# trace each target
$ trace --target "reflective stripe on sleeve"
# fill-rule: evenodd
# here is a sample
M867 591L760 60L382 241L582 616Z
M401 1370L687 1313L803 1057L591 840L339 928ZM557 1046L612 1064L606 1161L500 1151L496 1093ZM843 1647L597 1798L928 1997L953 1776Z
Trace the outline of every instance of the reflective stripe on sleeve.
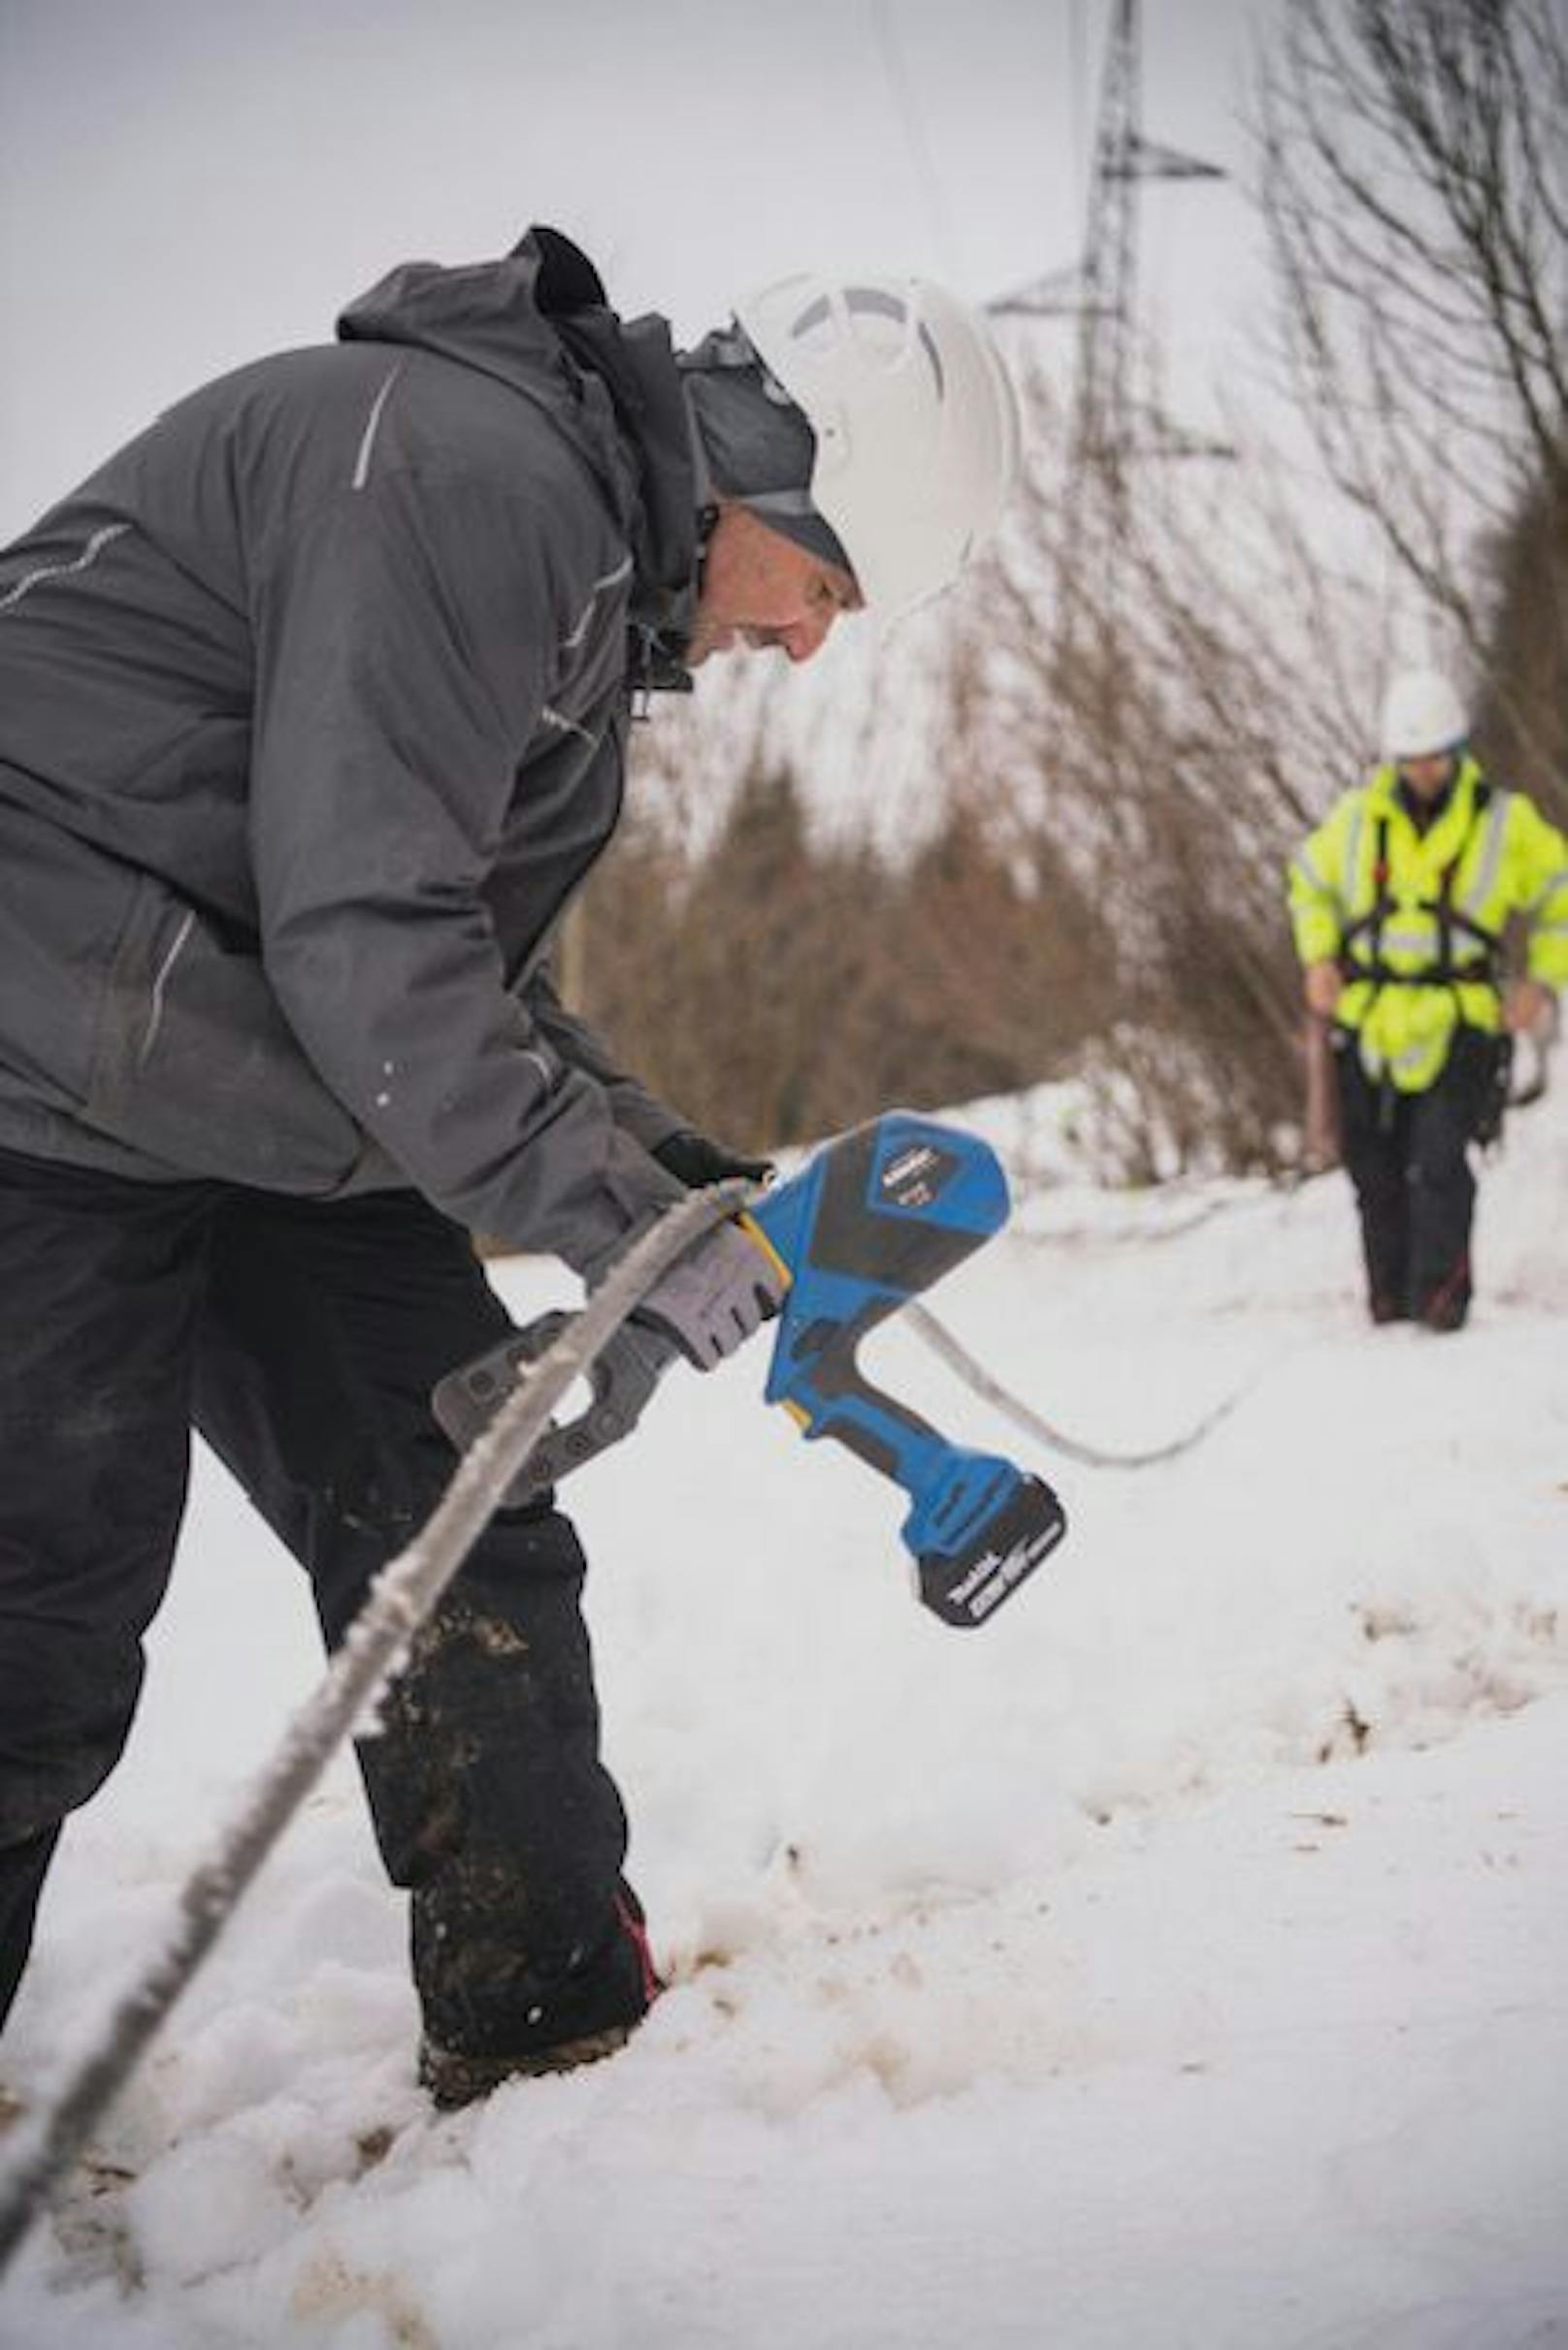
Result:
M1487 830L1475 874L1466 889L1454 898L1455 909L1479 920L1479 910L1491 895L1497 880L1508 812L1516 796L1499 790L1492 798L1487 813Z
M1304 846L1293 861L1293 870L1310 889L1324 897L1333 898L1337 894L1333 885L1320 870L1313 857L1310 847Z

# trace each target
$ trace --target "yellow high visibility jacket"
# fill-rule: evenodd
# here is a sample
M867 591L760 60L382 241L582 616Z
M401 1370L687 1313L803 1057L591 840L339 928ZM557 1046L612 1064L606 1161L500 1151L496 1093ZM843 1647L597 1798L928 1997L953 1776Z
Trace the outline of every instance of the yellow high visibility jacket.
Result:
M1375 1081L1388 1078L1401 1092L1424 1091L1440 1074L1460 1023L1493 1032L1502 1025L1495 954L1510 916L1521 915L1527 927L1527 974L1553 990L1568 986L1568 841L1522 794L1490 785L1474 759L1464 758L1444 810L1421 834L1400 799L1394 767L1379 767L1368 782L1346 793L1300 849L1290 869L1290 901L1296 950L1303 963L1338 960L1348 979L1334 1018L1358 1033L1361 1064Z

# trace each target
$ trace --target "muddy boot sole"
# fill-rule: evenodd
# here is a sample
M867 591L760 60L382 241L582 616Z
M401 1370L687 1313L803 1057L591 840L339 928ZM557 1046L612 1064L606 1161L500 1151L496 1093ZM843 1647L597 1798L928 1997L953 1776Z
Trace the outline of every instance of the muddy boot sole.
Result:
M442 2048L427 2039L421 2045L418 2079L439 2108L454 2109L483 2099L507 2080L568 2072L604 2059L619 2051L631 2037L633 2025L622 2024L552 2045L513 2056L474 2056Z

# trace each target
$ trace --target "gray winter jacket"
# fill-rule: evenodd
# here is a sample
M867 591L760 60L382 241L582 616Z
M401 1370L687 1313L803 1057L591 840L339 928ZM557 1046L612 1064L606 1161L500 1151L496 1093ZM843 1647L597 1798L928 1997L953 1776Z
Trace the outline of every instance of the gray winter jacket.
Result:
M589 1266L681 1189L647 1154L676 1124L559 1007L539 963L553 923L613 831L620 810L625 724L637 665L688 606L696 566L696 498L685 408L664 321L618 322L590 265L565 239L539 229L504 260L468 269L406 266L346 311L337 344L280 354L220 379L171 409L0 557L0 1145L150 1179L198 1176L330 1198L360 1188L411 1185L468 1226Z

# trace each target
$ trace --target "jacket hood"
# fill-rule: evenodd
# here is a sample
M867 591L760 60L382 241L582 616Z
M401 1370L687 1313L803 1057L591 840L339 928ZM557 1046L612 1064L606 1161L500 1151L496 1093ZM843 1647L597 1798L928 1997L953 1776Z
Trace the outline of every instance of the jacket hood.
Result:
M698 560L697 479L689 421L667 321L654 314L624 323L610 308L598 271L576 245L555 229L536 225L501 259L457 268L414 261L396 268L343 310L336 326L340 340L414 345L493 376L546 412L594 473L632 543L637 585L633 615L654 631L679 626L694 593Z

